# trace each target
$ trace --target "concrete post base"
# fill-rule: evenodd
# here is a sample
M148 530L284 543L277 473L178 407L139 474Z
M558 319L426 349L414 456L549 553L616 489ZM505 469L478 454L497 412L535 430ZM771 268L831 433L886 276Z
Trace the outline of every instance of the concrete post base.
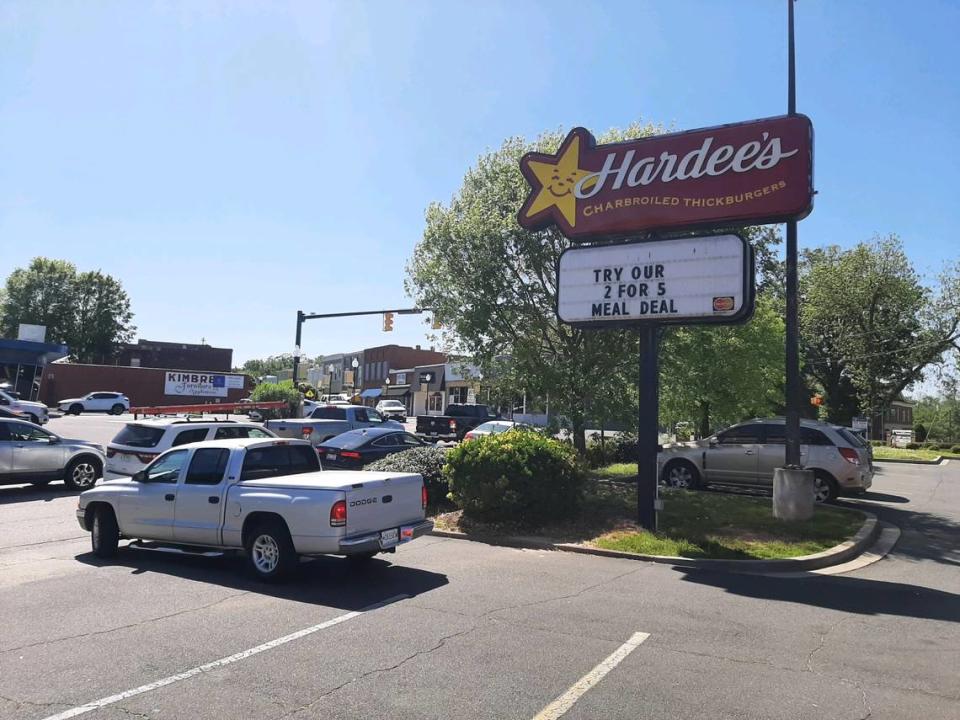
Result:
M814 475L813 471L791 468L776 468L774 473L773 490L773 517L784 520L807 520L813 517L815 504Z

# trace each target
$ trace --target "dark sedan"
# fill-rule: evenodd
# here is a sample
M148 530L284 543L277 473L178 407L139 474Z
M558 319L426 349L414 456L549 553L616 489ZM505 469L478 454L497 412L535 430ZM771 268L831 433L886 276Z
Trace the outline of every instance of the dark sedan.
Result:
M427 444L412 434L393 428L367 428L348 431L329 439L316 448L323 468L360 469L365 465L392 454Z

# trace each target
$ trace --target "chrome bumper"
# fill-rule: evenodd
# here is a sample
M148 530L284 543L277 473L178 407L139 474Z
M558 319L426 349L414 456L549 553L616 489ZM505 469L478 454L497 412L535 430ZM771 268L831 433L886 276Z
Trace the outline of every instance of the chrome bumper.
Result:
M86 526L85 517L86 513L85 509L81 508L77 508L75 512L76 512L76 517L80 526L82 530L87 531L91 530Z
M339 553L345 555L358 554L388 550L397 546L403 544L432 531L434 524L432 520L426 520L416 524L399 526L399 528L388 528L384 530L398 529L398 540L396 544L384 547L381 543L381 531L342 539L339 543Z

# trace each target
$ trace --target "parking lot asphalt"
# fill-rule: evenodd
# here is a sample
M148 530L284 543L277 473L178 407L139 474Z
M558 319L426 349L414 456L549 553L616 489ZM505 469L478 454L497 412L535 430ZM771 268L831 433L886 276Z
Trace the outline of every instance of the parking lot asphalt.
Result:
M187 558L127 549L108 563L94 558L73 514L77 496L57 483L45 489L0 486L0 603L7 620L0 628L0 718L460 718L533 718L549 706L548 718L960 718L960 462L932 467L881 465L871 494L848 505L865 507L903 528L901 539L888 558L854 573L805 579L742 576L680 570L661 565L545 551L512 549L436 537L421 538L363 570L353 571L337 557L303 563L291 583L264 586L248 577L239 558ZM48 427L62 435L107 442L117 430L116 417L84 416L55 419Z

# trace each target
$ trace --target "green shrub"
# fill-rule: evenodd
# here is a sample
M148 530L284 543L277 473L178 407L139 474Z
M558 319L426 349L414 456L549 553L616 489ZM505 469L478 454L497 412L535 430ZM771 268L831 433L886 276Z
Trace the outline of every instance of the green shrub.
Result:
M876 447L884 447L885 445L884 441L878 440L870 440L870 442L871 446Z
M529 526L538 526L546 522L571 518L579 510L585 479L585 474L570 446L538 433L518 431L485 436L463 443L449 453L444 474L449 483L452 499L468 517L486 521L513 522Z
M617 461L617 448L611 440L606 440L603 445L598 441L594 441L587 445L585 456L585 460L590 468L604 467Z
M922 446L926 449L932 451L939 451L943 448L937 443L929 443Z
M612 443L615 448L613 462L635 462L639 460L638 449L638 440L636 434L629 432L619 432L614 437Z
M905 445L906 449L911 450L915 450L920 449L921 446L920 443L914 442L910 442Z
M428 503L434 507L445 504L449 490L447 482L443 474L443 468L447 459L447 450L433 446L414 448L387 456L366 466L364 470L415 473L422 475L428 491Z
M301 399L300 393L293 385L292 380L286 380L279 383L262 383L253 390L250 397L252 402L286 401L288 406L278 411L270 410L260 411L264 419L277 416L286 417L297 417Z
M953 454L960 454L960 444L955 444L950 448L950 452Z
M914 435L917 441L923 443L927 438L928 432L925 426L921 422L916 422L913 427Z

